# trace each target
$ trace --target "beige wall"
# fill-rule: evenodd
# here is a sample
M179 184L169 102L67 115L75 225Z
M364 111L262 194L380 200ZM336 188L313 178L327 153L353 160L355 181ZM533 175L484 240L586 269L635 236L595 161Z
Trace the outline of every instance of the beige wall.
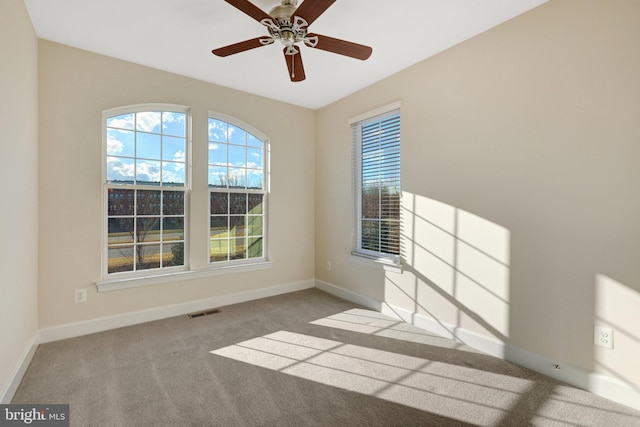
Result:
M38 206L37 95L37 39L22 0L0 1L0 147L2 163L0 170L0 198L1 202L0 231L0 341L0 401L4 395L10 380L18 366L25 351L29 349L37 331L38 231Z
M505 343L640 387L637 357L640 352L640 200L638 185L640 181L640 34L638 27L640 1L609 1L554 0L527 13L319 111L316 126L316 278ZM404 273L395 275L349 261L353 228L349 118L397 100L402 102L403 239ZM615 351L593 348L593 324L609 325L615 332ZM330 272L325 267L327 260L333 261Z
M40 281L39 304L40 328L151 308L311 279L314 275L314 111L224 88L46 41L39 41L40 100ZM142 103L173 103L191 107L193 119L193 184L191 211L192 259L196 268L206 267L206 250L208 243L208 199L206 162L207 154L207 111L211 110L234 117L252 126L267 135L271 142L271 190L269 202L270 260L274 262L271 269L171 283L98 294L93 283L101 279L101 115L104 109ZM88 303L74 304L74 289L88 288Z

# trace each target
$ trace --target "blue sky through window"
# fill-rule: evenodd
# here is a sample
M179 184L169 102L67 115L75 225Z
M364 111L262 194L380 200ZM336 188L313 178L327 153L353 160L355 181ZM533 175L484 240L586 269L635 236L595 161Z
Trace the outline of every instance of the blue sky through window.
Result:
M110 182L134 182L150 184L179 185L184 185L185 181L186 125L186 114L179 112L159 112L151 111L124 114L106 118L107 132L106 151L107 155L106 164L106 179Z

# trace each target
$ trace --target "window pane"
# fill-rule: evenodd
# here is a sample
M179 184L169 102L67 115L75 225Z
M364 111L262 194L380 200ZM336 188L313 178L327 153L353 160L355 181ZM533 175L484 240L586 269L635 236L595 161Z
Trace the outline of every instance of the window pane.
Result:
M230 209L230 214L247 214L247 194L229 193Z
M246 148L241 146L229 145L228 148L228 161L230 166L241 167L245 167L246 163Z
M136 130L146 132L160 133L161 117L161 112L140 112L136 114Z
M185 137L186 129L186 114L177 112L162 112L162 133L165 134L183 137Z
M217 188L227 188L227 168L218 166L209 166L208 183L209 186Z
M136 180L138 184L157 185L160 183L160 161L140 160L136 160Z
M136 158L154 159L161 160L161 139L160 135L138 132L136 136Z
M248 236L261 236L263 229L263 216L248 216Z
M162 136L162 159L172 161L185 162L185 139L181 138L166 136Z
M252 147L256 147L262 149L263 145L263 143L260 139L255 136L251 134L247 134L247 145Z
M130 215L134 215L134 202L135 192L134 190L114 189L108 189L108 216Z
M252 189L264 189L263 174L263 170L247 169L247 188Z
M185 182L185 170L184 163L172 162L162 162L162 181L163 185L172 186L183 186Z
M187 184L187 114L183 112L167 111L144 111L105 118L105 158L106 182L120 184L107 189L107 246L108 272L148 270L168 266L185 265L184 254L186 220L185 215L186 191L178 191ZM157 190L139 188L148 185L157 186Z
M227 123L222 121L210 118L208 120L209 141L220 142L226 143L227 141L226 134L227 136Z
M361 233L360 248L386 254L399 255L400 219L400 115L396 111L373 119L363 125L356 125L355 132L359 128L360 140L354 140L354 144L360 142L361 170L359 171L361 180L360 195L361 223L359 224Z
M149 190L138 190L137 195L137 215L160 215L161 211L161 191Z
M228 173L229 177L229 188L246 188L246 169L242 168L243 169L237 168L227 168L229 169Z
M263 240L261 236L257 238L249 238L248 241L248 245L247 252L248 258L255 258L262 257L262 244Z
M163 205L163 215L184 215L184 192L180 191L163 191L162 195Z
M365 249L378 252L380 251L379 238L379 225L378 221L372 221L362 220L362 248Z
M184 240L184 218L180 217L173 217L169 218L163 218L163 232L162 237L163 241Z
M164 244L163 247L163 253L162 257L163 263L163 267L180 266L184 265L184 242L176 242L178 243Z
M362 218L379 218L379 187L364 187L362 190Z
M210 208L211 214L228 214L228 201L229 197L228 193L211 192L210 197Z
M106 126L111 127L123 129L127 129L134 130L134 113L129 113L131 114L127 114L116 116L110 117L106 119Z
M382 190L380 205L381 218L399 219L400 215L400 196L399 192L385 187Z
M136 224L136 239L138 243L147 242L156 242L160 241L160 217L144 217L142 218L138 218Z
M210 220L210 238L228 238L228 216L213 216Z
M127 246L123 247L108 247L108 265L107 267L108 273L124 272L129 271L133 271L134 265L134 251L133 246Z
M209 143L209 156L208 162L212 165L220 165L227 166L227 145L220 143Z
M106 178L108 182L121 183L134 183L135 176L134 161L133 159L114 157L107 157L106 162Z
M107 155L111 155L127 157L135 157L135 132L116 129L107 129Z
M144 270L151 269L160 268L160 245L154 244L152 245L136 245L137 270Z
M381 251L387 253L399 255L400 251L399 243L400 233L400 225L398 221L381 221L380 228L380 241Z
M228 142L232 144L246 145L247 135L246 131L238 127L228 124Z
M134 218L108 218L108 244L110 245L128 243L134 243Z
M230 226L229 237L237 237L246 235L245 216L229 216Z
M243 237L237 237L239 238L230 239L229 244L229 258L233 260L246 258L246 239Z
M210 187L229 189L229 193L211 192L210 211L212 215L210 219L211 253L211 262L263 257L262 239L264 231L264 194L248 193L246 189L263 190L265 186L265 160L263 148L264 144L260 139L237 126L209 117L209 142L208 151L209 173L208 181ZM247 235L251 236L252 249L249 254L249 242Z
M253 148L247 148L247 166L251 168L258 169L263 168L263 152L261 149Z
M262 194L249 194L248 197L248 212L251 214L262 214L263 212L262 204L263 196Z
M229 243L228 239L212 239L210 242L210 262L224 261L228 261Z

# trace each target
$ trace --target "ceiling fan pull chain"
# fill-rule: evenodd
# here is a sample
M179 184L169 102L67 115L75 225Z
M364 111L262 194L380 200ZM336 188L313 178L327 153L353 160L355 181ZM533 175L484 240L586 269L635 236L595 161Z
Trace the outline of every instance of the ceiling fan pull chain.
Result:
M295 78L295 64L294 57L295 56L291 55L292 67L292 76L290 77Z

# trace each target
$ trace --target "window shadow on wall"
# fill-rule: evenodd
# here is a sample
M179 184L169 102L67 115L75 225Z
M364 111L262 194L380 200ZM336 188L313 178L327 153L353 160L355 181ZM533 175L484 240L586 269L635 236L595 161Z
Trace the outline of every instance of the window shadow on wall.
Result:
M597 274L595 280L595 292L594 325L612 329L613 350L595 345L594 350L594 372L613 378L640 394L640 369L638 363L640 355L640 336L638 330L640 326L640 293L626 285L603 274ZM599 338L596 333L594 335L594 344Z
M465 343L469 338L469 333L464 337L460 330L491 337L500 342L505 342L509 336L510 284L510 233L508 229L489 220L450 205L416 194L404 192L402 202L402 250L403 274L387 273L385 277L385 301L393 312L414 324L424 323L427 328Z

